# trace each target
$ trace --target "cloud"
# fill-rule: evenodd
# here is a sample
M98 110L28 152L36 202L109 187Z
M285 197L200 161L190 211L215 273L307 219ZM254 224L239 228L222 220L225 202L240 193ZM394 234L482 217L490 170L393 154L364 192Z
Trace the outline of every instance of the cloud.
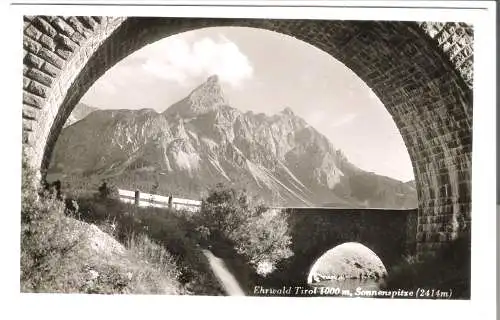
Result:
M324 111L320 110L316 110L312 109L314 110L308 110L308 111L304 118L307 122L308 123L314 127L317 126L321 126L327 119L327 115Z
M111 80L105 75L97 80L88 90L85 95L86 96L97 96L110 95L114 95L118 93L118 89L115 82Z
M221 35L216 39L206 37L199 39L189 39L181 35L167 38L145 48L136 56L143 59L142 66L143 70L157 77L167 80L176 82L182 85L189 85L193 78L207 77L214 74L218 74L220 81L236 87L240 86L243 81L252 77L253 73L253 68L247 56L242 53L237 45Z
M358 115L353 113L349 113L342 116L336 121L330 124L330 127L338 127L343 126L352 122L357 116Z

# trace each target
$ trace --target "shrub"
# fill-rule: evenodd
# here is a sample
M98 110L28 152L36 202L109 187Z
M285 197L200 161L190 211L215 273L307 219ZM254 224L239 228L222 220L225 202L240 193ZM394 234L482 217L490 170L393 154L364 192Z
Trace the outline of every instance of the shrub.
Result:
M180 289L178 281L182 273L177 266L177 262L174 256L169 253L165 248L154 241L144 234L131 234L126 244L127 249L145 266L139 269L130 277L136 281L132 281L132 287L139 286L146 281L154 288L156 292L162 292L167 287Z
M453 292L453 297L457 299L470 299L471 253L470 234L465 234L446 245L433 254L426 255L417 259L413 257L406 258L401 264L393 267L385 281L384 287L389 290L396 290L401 288L415 290L418 288L447 290L451 289Z
M100 220L102 228L117 236L128 232L127 249L112 237L95 226L65 215L65 202L50 193L39 191L34 172L23 161L22 181L20 282L22 292L107 293L148 293L173 294L186 293L178 280L179 270L173 257L162 245L152 241L145 235L131 235L130 230L119 230L120 222L129 219L129 226L134 221L132 216L128 216L123 220L111 220L109 214L103 214L104 219ZM105 199L106 204L113 199Z
M208 195L202 202L200 214L194 217L198 229L206 240L218 250L228 244L260 273L269 273L276 263L291 256L292 252L290 248L291 238L288 234L287 216L282 212L270 211L259 201L255 199L251 202L248 198L246 192L228 188L219 183L214 189L210 190Z
M180 274L179 270L177 270L175 257L165 250L165 248L149 238L146 234L131 234L127 242L126 247L134 253L138 257L143 260L157 265L157 269L162 271L162 273L170 275L174 279L178 278Z
M236 244L236 249L238 253L248 257L251 264L256 267L259 274L266 274L272 272L276 264L283 259L289 258L293 254L290 248L291 242L291 238L288 234L288 229L287 218L284 213L280 211L268 210L257 216L252 218L238 228L238 238Z
M114 185L111 184L104 181L98 189L98 197L102 199L115 198L119 196L118 192L118 188Z
M86 198L78 199L79 205L82 212L81 216L85 221L96 224L102 229L112 234L127 247L135 248L142 247L136 243L147 243L148 241L137 240L146 235L150 241L163 248L176 262L177 280L184 285L187 293L210 295L222 295L222 288L212 274L206 259L200 251L196 243L194 227L182 212L166 209L144 207L139 208L131 204L123 203L116 199ZM131 236L134 240L135 246L131 246Z
M59 268L60 261L70 258L80 241L82 235L80 231L74 228L69 218L64 215L64 203L47 193L43 194L38 190L34 171L23 161L22 180L21 231L21 291L54 291L61 287L58 283L62 278L66 278L70 282L74 280L68 278L68 274Z

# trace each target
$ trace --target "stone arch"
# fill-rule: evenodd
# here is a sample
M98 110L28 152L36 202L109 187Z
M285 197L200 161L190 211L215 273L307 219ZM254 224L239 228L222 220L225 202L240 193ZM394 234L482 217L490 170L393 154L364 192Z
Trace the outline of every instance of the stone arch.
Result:
M42 171L47 168L51 153L63 125L75 105L94 82L118 61L147 44L171 35L204 27L225 26L255 27L287 34L319 48L342 62L366 82L386 107L399 129L410 155L416 179L419 202L419 211L417 239L417 252L428 252L439 248L441 243L455 239L461 232L470 233L472 124L472 27L458 23L431 23L360 21L238 19L123 17L84 17L28 16L24 18L23 105L23 143L31 164Z
M282 279L307 279L311 266L326 252L345 243L358 243L368 248L376 254L390 273L393 267L401 263L403 257L415 255L415 243L418 209L403 210L393 209L364 209L322 208L290 208L286 210L292 243L291 248L293 252L293 256L282 263L276 276Z
M358 242L346 242L329 249L313 262L308 272L307 279L308 284L313 283L315 277L319 275L325 276L329 276L333 275L337 281L337 277L342 277L345 279L349 279L353 277L361 277L365 276L370 277L381 278L387 275L387 269L380 257L366 245Z

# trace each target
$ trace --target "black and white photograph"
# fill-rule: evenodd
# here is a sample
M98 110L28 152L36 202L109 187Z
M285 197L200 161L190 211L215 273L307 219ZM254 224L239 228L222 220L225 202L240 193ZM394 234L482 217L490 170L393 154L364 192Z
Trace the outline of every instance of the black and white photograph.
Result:
M369 5L358 6L360 14L334 17L335 0L291 16L277 9L263 16L266 5L231 5L236 12L216 14L217 6L166 6L133 7L123 15L128 3L99 10L71 4L66 12L56 5L23 11L17 6L22 46L22 70L18 59L22 91L18 100L20 166L19 251L19 291L20 295L73 294L88 296L221 296L247 296L263 301L280 297L290 302L328 298L329 303L400 300L434 300L435 304L447 304L443 300L474 300L472 267L477 244L472 225L496 214L476 211L476 178L488 164L475 156L476 150L484 155L476 127L491 128L477 119L493 119L492 102L481 102L491 92L475 90L486 81L478 77L483 27L464 14L446 18L435 14L411 16L411 5L406 16L385 18L366 14ZM300 6L290 3L287 8L296 13ZM495 194L494 185L484 197Z

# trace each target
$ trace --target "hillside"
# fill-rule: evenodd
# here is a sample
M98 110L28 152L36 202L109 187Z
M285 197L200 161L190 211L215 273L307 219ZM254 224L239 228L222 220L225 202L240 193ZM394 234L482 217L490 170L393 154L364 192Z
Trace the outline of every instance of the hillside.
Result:
M98 108L96 108L81 102L77 104L68 118L64 126L65 127L69 126L76 122L81 120L91 113L92 112L98 110Z

